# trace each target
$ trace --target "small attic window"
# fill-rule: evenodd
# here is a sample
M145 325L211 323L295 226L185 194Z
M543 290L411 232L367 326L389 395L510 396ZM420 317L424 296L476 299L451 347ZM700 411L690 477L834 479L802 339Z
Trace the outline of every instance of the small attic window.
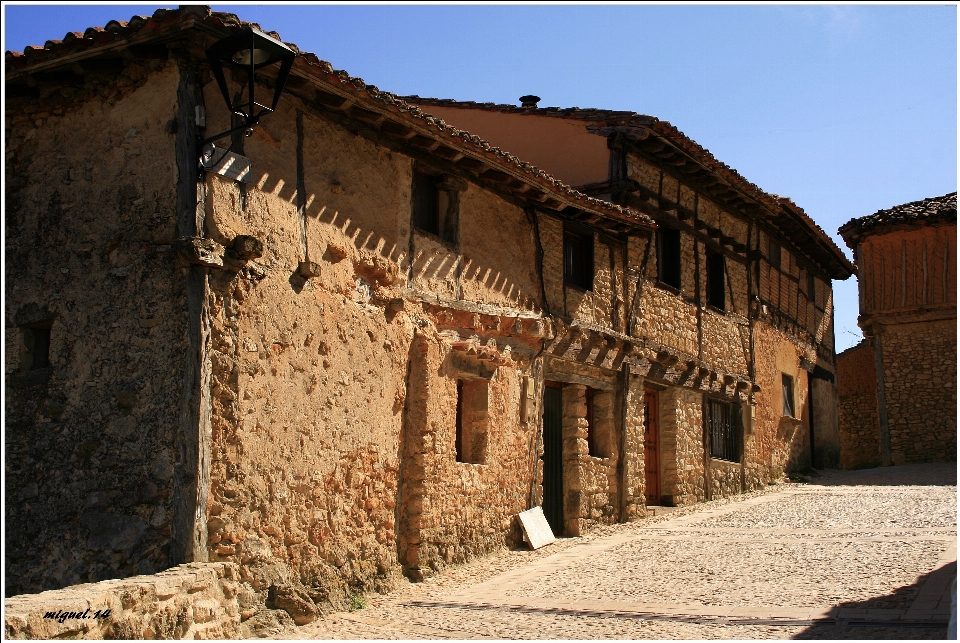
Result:
M419 169L414 172L413 199L413 216L414 226L421 231L435 235L448 242L456 243L458 235L459 203L458 192L465 187L460 181L447 175L430 173Z

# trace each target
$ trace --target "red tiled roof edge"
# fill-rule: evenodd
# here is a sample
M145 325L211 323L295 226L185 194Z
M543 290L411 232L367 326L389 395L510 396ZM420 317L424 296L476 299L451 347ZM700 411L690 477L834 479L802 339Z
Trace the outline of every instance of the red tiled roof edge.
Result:
M654 220L640 212L583 194L535 166L520 159L476 136L452 126L428 114L418 107L407 103L393 93L385 92L342 70L335 70L331 64L308 52L302 52L295 44L285 43L297 52L296 66L317 67L326 82L339 84L358 97L378 101L387 105L394 111L415 120L418 125L455 139L455 144L468 145L482 152L484 156L509 169L518 169L564 199L574 201L589 209L623 220L642 228L656 228ZM136 33L155 30L177 22L193 19L215 27L232 28L238 30L252 26L262 30L257 23L244 22L235 13L213 12L208 6L182 5L177 10L159 9L150 16L134 16L128 21L109 21L105 27L92 27L83 32L70 32L61 40L48 40L43 47L27 46L23 53L7 51L5 57L7 73L27 68L33 63L53 61L62 56L95 46L119 41ZM282 40L277 32L263 31L272 37Z

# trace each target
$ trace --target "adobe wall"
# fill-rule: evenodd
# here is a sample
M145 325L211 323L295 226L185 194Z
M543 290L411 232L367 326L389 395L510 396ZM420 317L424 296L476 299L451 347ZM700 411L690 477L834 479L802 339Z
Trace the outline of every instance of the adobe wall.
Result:
M170 246L177 239L175 137L164 128L176 114L177 67L164 61L109 66L53 88L43 85L43 99L8 101L6 120L6 398L6 595L153 572L168 567L175 440L186 360L186 304L183 271L176 266ZM21 371L24 327L33 324L50 326L49 368Z
M893 464L938 461L956 461L956 382L957 328L955 319L884 325L880 334L883 357L886 405L890 439L890 454Z
M755 394L756 409L755 437L757 450L756 461L760 478L764 483L777 478L788 472L807 469L811 466L808 415L808 373L801 368L801 358L803 354L799 346L783 333L762 322L754 324L754 340L756 360L756 382L762 389ZM782 374L792 376L794 383L794 401L795 417L784 416L782 394Z
M880 442L880 429L877 398L875 348L870 340L865 339L856 346L837 355L837 379L839 390L839 417L840 461L843 468L848 469L875 467L881 465Z
M242 564L241 573L256 589L299 582L311 588L313 601L340 603L353 587L380 590L390 587L402 567L413 571L461 561L513 541L516 532L508 516L527 508L531 480L530 427L519 427L519 367L498 367L489 387L490 464L455 463L450 440L456 412L457 350L508 364L518 314L534 320L541 301L533 231L522 210L471 184L461 193L459 244L411 229L413 159L312 115L308 107L298 117L296 100L285 98L263 132L244 141L244 154L253 159L254 185L243 187L217 177L208 177L208 221L225 245L238 233L264 240L264 255L239 272L221 271L211 283L214 411L209 522L211 560L245 562L255 552L265 552L256 564ZM514 315L503 318L453 310L460 294L472 305L485 305ZM533 354L535 321L527 321L513 355ZM320 275L306 279L297 269L308 258ZM208 114L208 130L225 126ZM501 502L477 501L501 493ZM214 85L204 88L212 105Z
M568 185L577 186L608 180L609 151L606 137L589 132L583 120L548 116L503 113L494 110L468 109L435 105L422 105L423 111L480 137L553 175Z

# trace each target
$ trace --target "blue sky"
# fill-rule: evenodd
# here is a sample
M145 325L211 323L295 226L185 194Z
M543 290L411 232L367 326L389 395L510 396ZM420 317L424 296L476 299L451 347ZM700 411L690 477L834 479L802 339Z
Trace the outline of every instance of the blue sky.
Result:
M957 6L790 5L786 6L526 5L392 6L388 5L212 5L280 33L282 38L387 91L433 97L512 103L528 92L543 97L540 106L572 106L632 110L669 121L765 191L791 197L846 249L835 230L847 220L899 204L957 190ZM148 14L161 5L16 5L5 3L4 48L11 51L136 14ZM838 351L859 341L856 281L835 283Z

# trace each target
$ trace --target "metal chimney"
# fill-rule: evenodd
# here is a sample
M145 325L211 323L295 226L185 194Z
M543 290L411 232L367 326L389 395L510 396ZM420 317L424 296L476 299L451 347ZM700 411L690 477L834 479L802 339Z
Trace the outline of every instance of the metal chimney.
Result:
M520 99L522 108L536 108L538 103L542 99L538 96L532 95L527 95L520 97Z

